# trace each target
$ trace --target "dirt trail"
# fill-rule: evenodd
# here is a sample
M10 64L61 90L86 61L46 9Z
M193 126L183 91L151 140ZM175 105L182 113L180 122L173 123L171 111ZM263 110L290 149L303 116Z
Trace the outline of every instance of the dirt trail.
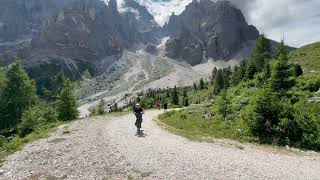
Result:
M172 134L159 127L152 119L162 112L158 111L147 111L144 117L143 127L145 136L141 137L135 136L134 118L132 114L116 117L101 117L81 120L62 126L48 138L37 141L26 146L23 150L8 157L1 170L2 179L133 179L248 179L320 179L320 156L316 153L312 155L298 155L259 148L252 146L244 145L238 146L226 142L206 143L194 142Z

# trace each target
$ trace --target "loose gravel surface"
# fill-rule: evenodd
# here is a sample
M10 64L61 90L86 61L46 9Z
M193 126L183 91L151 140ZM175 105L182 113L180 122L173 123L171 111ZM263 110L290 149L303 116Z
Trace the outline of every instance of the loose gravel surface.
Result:
M59 127L57 131L51 134L49 138L43 139L27 145L21 151L9 156L0 170L1 175L0 179L127 179L291 179L320 179L320 153L297 153L276 150L271 148L265 148L249 145L233 143L223 139L213 143L194 142L170 133L159 127L153 120L161 111L146 111L143 124L144 136L135 136L134 116L130 114L117 117L99 117L76 121Z

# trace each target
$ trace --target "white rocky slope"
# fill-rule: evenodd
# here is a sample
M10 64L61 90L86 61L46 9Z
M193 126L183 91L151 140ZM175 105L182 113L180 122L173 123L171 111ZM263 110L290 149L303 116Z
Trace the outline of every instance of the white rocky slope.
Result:
M149 89L163 89L169 87L177 86L179 87L192 85L194 82L198 82L202 78L207 79L214 67L221 68L228 67L228 66L232 67L239 64L239 60L235 59L227 62L223 61L217 61L209 60L201 64L194 66L162 56L163 52L163 43L157 46L158 55L155 55L148 53L143 49L135 51L125 51L119 61L115 63L104 73L100 76L85 82L81 85L77 93L80 98L81 105L80 109L81 117L85 117L89 113L88 109L98 103L101 98L103 98L109 103L117 102L119 106L123 105L129 102L130 98L133 98L138 92L145 91Z

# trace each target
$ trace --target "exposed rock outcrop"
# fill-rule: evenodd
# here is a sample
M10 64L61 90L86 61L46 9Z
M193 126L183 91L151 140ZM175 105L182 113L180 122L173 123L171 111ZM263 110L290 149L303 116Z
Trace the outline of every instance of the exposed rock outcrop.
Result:
M1 3L2 15L0 11L0 38L7 37L4 41L9 41L13 42L27 36L29 41L22 46L20 42L12 45L11 47L0 45L0 59L5 59L4 64L6 64L13 60L14 56L18 56L22 58L22 62L27 69L31 77L36 79L39 84L46 82L59 71L62 70L71 78L76 79L81 76L81 72L87 69L95 75L102 73L113 63L118 60L124 49L131 49L136 44L152 42L156 42L158 32L160 32L160 28L148 11L133 0L125 0L119 8L116 0L110 0L107 6L102 0L48 0L44 1L38 0L15 0L9 1L5 0ZM7 23L1 21L12 12L19 14L14 18L9 19ZM8 32L11 29L15 29L17 31ZM1 29L10 29L5 31Z
M182 14L178 15L172 14L167 24L165 25L164 30L170 37L169 41L166 44L167 56L176 59L183 59L193 65L198 64L207 58L230 60L238 51L242 49L243 44L249 41L254 40L258 37L259 33L255 27L247 23L241 11L235 7L228 1L219 1L215 2L208 0L201 0L199 1L195 0L190 4L188 5Z

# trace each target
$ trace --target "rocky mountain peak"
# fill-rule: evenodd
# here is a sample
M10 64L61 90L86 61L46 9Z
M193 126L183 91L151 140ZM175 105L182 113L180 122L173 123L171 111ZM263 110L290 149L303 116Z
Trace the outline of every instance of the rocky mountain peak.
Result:
M170 38L167 44L167 56L173 58L183 59L193 65L198 64L207 58L220 59L228 60L232 58L242 47L247 41L254 40L258 37L259 33L255 27L248 25L241 11L234 6L228 1L219 1L215 2L208 0L202 0L198 1L196 0L191 2L179 16L173 15L171 16L168 23L165 27ZM191 49L194 53L189 54Z
M0 46L0 59L5 59L7 65L14 56L19 56L33 78L50 78L62 69L75 79L80 76L81 72L87 69L94 75L98 75L106 70L123 54L124 50L134 50L138 47L146 47L146 52L153 53L158 51L157 45L165 34L170 37L166 44L162 40L161 49L161 55L166 49L166 56L180 61L186 61L192 65L196 65L210 58L215 59L229 60L249 41L256 39L259 33L254 26L248 25L241 11L227 1L193 0L180 15L172 14L167 24L162 29L158 24L150 12L136 0L109 0L88 0L0 0L0 43L10 41L13 45L4 48ZM26 36L29 43L21 45L15 45L22 41Z

